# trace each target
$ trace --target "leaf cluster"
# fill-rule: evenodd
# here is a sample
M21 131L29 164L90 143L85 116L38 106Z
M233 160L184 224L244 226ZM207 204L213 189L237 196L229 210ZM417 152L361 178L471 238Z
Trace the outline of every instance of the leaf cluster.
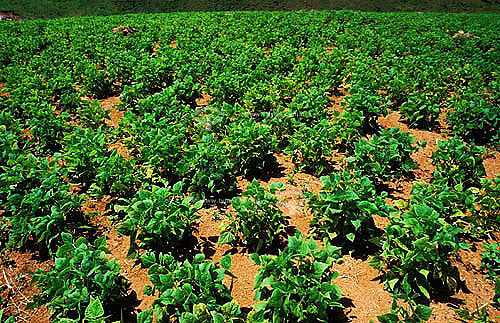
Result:
M191 262L187 260L180 262L174 259L171 255L147 253L141 256L142 262L148 269L148 277L154 286L145 286L145 294L150 295L159 294L158 298L154 302L153 307L157 322L170 322L169 320L175 318L184 323L237 322L241 313L238 305L231 297L230 290L224 283L225 276L234 277L229 271L231 267L231 259L229 255L224 256L219 264L206 260L203 254L197 254Z
M281 322L285 321L308 322L327 322L335 315L335 311L344 308L339 301L342 297L342 293L334 281L338 277L338 273L333 268L334 264L340 261L340 248L327 244L325 248L320 248L313 239L305 240L298 230L294 236L289 237L288 245L278 256L260 255L255 254L251 255L252 260L260 267L259 272L255 278L254 287L256 291L255 300L261 301L254 306L254 310L248 315L247 322Z
M120 264L114 259L109 261L106 255L110 253L106 246L106 238L102 237L96 240L93 247L85 238L74 239L70 233L62 233L63 243L56 253L55 266L49 271L39 270L33 274L33 281L42 292L34 297L34 301L27 308L32 308L46 305L53 320L60 320L64 318L76 320L81 320L85 317L97 319L101 311L94 299L98 299L105 304L104 308L108 309L118 302L125 296L129 286L128 282L120 275ZM118 314L106 312L107 315Z
M219 238L219 245L229 243L233 243L239 239L245 240L247 247L257 252L263 248L267 248L279 239L286 223L281 210L279 208L279 200L274 194L283 188L283 183L272 183L267 190L258 181L254 179L243 194L243 198L234 197L231 204L235 211L235 216L228 214L229 222L221 232Z

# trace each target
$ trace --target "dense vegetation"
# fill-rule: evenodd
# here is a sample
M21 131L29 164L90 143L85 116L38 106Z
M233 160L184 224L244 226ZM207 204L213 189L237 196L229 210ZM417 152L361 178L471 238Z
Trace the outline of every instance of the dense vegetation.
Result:
M287 0L278 1L274 0L184 0L177 1L167 0L88 0L84 1L76 0L0 0L0 10L10 10L22 16L47 18L81 16L108 15L131 13L149 13L195 11L220 11L251 10L293 10L306 9L322 10L343 9L390 12L395 11L449 12L490 12L500 12L500 2L496 0L472 0L458 1L454 0L422 1L393 0L381 1L359 1L337 0L330 1L316 0L309 1Z
M499 149L500 127L500 17L495 15L467 15L387 14L324 11L318 12L181 13L157 15L35 20L0 23L0 202L2 229L10 231L4 250L36 250L55 261L51 270L34 273L34 281L42 292L30 306L46 304L56 322L104 322L121 317L112 305L124 299L127 281L118 275L121 266L107 256L106 241L81 207L89 199L112 195L111 215L121 233L130 236L130 256L140 258L152 284L145 291L157 297L152 309L137 315L138 322L151 322L153 313L158 320L188 322L296 322L325 321L340 312L342 292L335 283L335 267L342 255L362 245L372 244L370 264L380 271L381 280L396 299L392 311L378 317L381 322L421 322L432 316L428 300L444 289L452 295L461 287L459 273L450 258L469 246L466 239L483 237L499 230L499 179L487 180L482 158L486 150ZM229 255L218 263L181 249L192 234L201 209L221 198L232 200L219 239L219 243L247 247L260 270L255 278L256 304L248 316L232 298L226 277L233 277ZM298 170L322 178L320 192L305 192L306 206L313 214L311 232L288 234L277 194L283 185L262 186L258 181L277 170L276 154L282 151ZM444 117L448 123L449 139L439 142L431 158L436 170L428 183L414 183L411 197L388 206L388 182L412 177L418 167L413 154L426 145L399 128L383 129L376 120L396 110L411 128L434 129ZM97 100L119 95L124 118L114 127L107 126L109 112ZM498 279L500 257L496 245L489 244L483 254L484 268L492 280ZM329 109L331 96L340 96L341 88L345 95L341 112ZM236 183L243 177L251 181L243 193L238 191ZM385 228L376 228L374 217L384 218ZM332 160L333 152L346 156L341 161ZM271 246L280 250L278 256L268 255ZM492 303L499 306L500 286L497 282L498 293ZM280 235L288 244L279 246ZM321 246L310 237L323 240Z

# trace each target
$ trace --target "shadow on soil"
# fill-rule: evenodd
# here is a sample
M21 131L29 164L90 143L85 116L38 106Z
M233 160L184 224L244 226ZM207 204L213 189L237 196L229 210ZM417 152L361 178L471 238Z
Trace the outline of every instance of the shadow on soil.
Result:
M136 307L140 305L141 301L138 300L136 292L132 290L129 294L118 301L105 307L108 313L112 313L109 319L112 322L136 322L137 320L135 310L136 312Z
M273 178L280 178L285 176L284 171L286 168L280 165L277 160L276 157L271 155L267 158L265 162L265 166L263 171L256 171L250 172L245 175L245 179L250 181L254 179L260 180L266 182Z

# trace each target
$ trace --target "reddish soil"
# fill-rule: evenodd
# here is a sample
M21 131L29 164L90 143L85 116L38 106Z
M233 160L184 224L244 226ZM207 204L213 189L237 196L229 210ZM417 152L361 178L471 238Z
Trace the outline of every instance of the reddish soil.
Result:
M330 106L329 104L329 113L333 115L334 113L334 111L336 111L340 114L342 113L343 109L342 103L344 100L344 96L342 95L338 96L334 95L332 95L329 97L331 104Z
M326 47L325 50L327 54L331 54L333 51L334 50L338 48L335 46L331 46L333 47Z
M195 248L217 262L225 253L231 253L233 266L231 271L237 278L233 283L232 296L243 307L251 307L254 303L253 280L258 271L258 266L254 265L248 255L248 251L242 247L217 246L220 224L224 222L224 212L231 212L230 200L223 200L201 210L194 234L198 244ZM336 281L346 298L346 307L345 312L350 322L368 322L376 319L376 315L386 313L390 308L392 298L377 278L380 273L368 265L366 259L359 259L346 255L343 264L335 266L340 275ZM464 300L468 304L460 307L472 310L491 301L493 294L493 286L479 270L481 243L474 243L475 249L460 252L454 260L469 292L460 291L455 295L432 302L433 311L431 322L460 322L454 312ZM289 227L298 229L304 234L308 232L311 216L302 193L305 188L316 193L322 188L318 177L302 173L294 174L294 165L282 154L276 154L279 171L260 182L265 186L278 181L284 183L284 190L277 194L282 203L280 207L288 221ZM90 200L83 207L84 213L95 212L92 220L106 235L111 253L110 257L116 258L121 264L123 276L131 282L131 290L135 291L140 302L138 311L150 308L155 298L143 294L144 286L149 284L147 270L138 265L135 259L126 258L130 238L119 235L115 227L106 215L110 212L107 208L113 197L107 196L98 201ZM432 131L409 129L396 111L379 120L379 124L385 128L398 127L411 133L418 142L427 141L427 146L416 152L413 157L419 165L419 169L415 171L415 181L429 181L434 168L430 158L436 147L438 141L446 138L444 128ZM12 253L11 257L15 257L13 269L6 266L6 261L2 262L1 268L12 277L25 274L27 270L38 268L47 268L50 263L39 263L28 255ZM387 183L396 190L388 199L389 204L400 198L408 198L411 191L412 179L401 178L393 183ZM20 292L8 298L8 307L12 314L24 315L21 309L16 309L14 303L22 301L22 294L29 300L35 289L27 283L18 286ZM107 125L113 127L119 127L119 122L123 114L114 109L120 102L118 96L101 101L103 107L112 112ZM500 152L492 151L485 158L485 166L489 179L500 175ZM48 313L42 309L37 312L27 311L26 321L37 322L47 322ZM333 96L330 111L341 111L343 96ZM201 106L207 104L210 98L206 93L196 103ZM239 177L238 188L244 190L249 181ZM333 161L338 162L342 155L334 151ZM490 310L491 318L500 315L498 310ZM384 220L376 219L379 226L383 226ZM14 279L8 278L11 283Z
M131 37L136 31L137 33L137 29L127 26L119 26L112 29L112 33L115 34L119 32L122 32L123 36L126 37Z
M160 48L160 43L158 42L156 42L152 52L151 56L156 56Z
M195 99L197 106L207 106L209 102L212 98L212 96L208 94L204 91L202 91L202 97L200 98Z
M110 119L106 119L106 125L110 126L114 128L118 128L119 127L119 123L123 117L123 111L120 111L115 108L121 103L120 100L120 96L113 96L115 97L110 97L99 101L102 106L103 110L108 111L110 112L110 116L109 114Z
M3 252L0 262L0 274L2 285L0 292L1 301L6 303L0 304L4 312L4 317L16 316L18 322L26 322L49 323L49 314L45 306L37 309L29 310L25 310L25 306L32 300L33 295L40 293L31 283L32 276L29 272L34 272L39 269L46 270L52 265L52 261L39 261L36 254L27 253L23 253L15 251L11 252Z
M21 132L26 139L26 140L31 141L33 139L33 135L30 132L29 128L24 128L26 129L21 130Z
M144 288L147 284L152 285L147 276L147 269L142 268L134 258L128 258L127 255L130 243L130 238L119 234L116 230L116 228L104 214L106 212L99 212L99 215L94 218L95 222L100 224L105 230L105 234L107 238L107 246L111 253L109 256L110 259L117 259L120 263L122 275L131 283L130 290L135 292L137 295L137 300L140 302L137 308L140 312L151 308L155 298L144 294ZM102 210L102 206L97 207ZM102 201L99 203L106 203Z
M486 154L484 158L484 161L487 177L490 181L500 175L500 151L491 150L486 153Z
M347 299L350 301L351 305L345 312L348 319L352 322L368 322L371 320L376 320L376 315L387 313L390 309L392 302L391 294L384 290L383 286L377 278L380 275L379 272L370 266L364 261L347 256L343 256L344 263L335 267L339 272L339 276L335 281Z
M119 95L118 96L110 97L99 101L102 106L103 110L109 111L109 119L105 120L107 126L115 128L119 128L119 124L122 119L124 114L123 111L119 111L117 108L121 103ZM109 146L109 150L116 149L118 154L124 158L131 159L131 157L127 148L121 141L117 141Z
M0 97L6 97L10 94L7 92L3 92L5 93L0 93ZM2 92L2 91L5 87L4 83L0 82L0 92Z
M117 151L117 154L127 159L132 159L132 155L131 157L127 148L121 141L118 141L108 146L109 151L110 151L114 149Z

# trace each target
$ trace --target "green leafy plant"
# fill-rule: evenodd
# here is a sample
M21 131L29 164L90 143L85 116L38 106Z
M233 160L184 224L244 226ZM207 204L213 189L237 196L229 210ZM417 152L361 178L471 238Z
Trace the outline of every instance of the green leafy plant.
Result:
M320 88L311 88L306 91L297 93L296 97L289 103L289 108L293 118L292 122L295 124L299 123L308 124L312 124L321 120L328 118L327 107L327 103L328 99L324 92L322 92Z
M284 152L290 156L292 161L297 167L299 171L305 170L311 172L316 175L321 175L331 170L331 164L327 158L332 156L332 151L334 147L335 133L332 129L328 119L323 119L310 127L305 124L301 124L294 134L287 138L289 142Z
M182 169L179 169L179 174L187 179L188 190L200 196L213 195L221 196L234 191L236 187L235 182L235 166L228 154L224 143L220 141L212 134L204 135L200 142L191 145L184 155L181 164Z
M420 304L416 304L416 302L406 294L393 295L393 302L389 313L376 316L380 323L417 323L426 322L429 320L432 313L432 309L428 306ZM402 305L397 302L405 301L407 304Z
M382 254L369 259L371 265L382 272L382 278L387 289L393 293L412 295L420 295L429 299L432 291L443 287L452 292L458 288L460 280L458 269L450 263L449 256L460 249L469 248L466 243L459 241L458 234L463 231L458 227L449 224L433 209L423 203L422 205L412 205L409 212L399 215L393 215L389 217L390 222L385 229L385 237Z
M410 198L406 206L425 204L431 207L439 213L448 223L465 226L471 221L469 214L475 212L476 208L474 204L475 200L475 195L471 189L464 189L463 184L458 184L453 187L449 187L447 183L441 182L431 184L423 182L417 182L413 184Z
M23 115L26 119L26 124L30 130L31 134L44 150L52 152L57 152L61 150L62 146L61 142L65 134L73 130L71 123L71 117L66 111L59 114L54 113L55 108L50 104L46 102L40 102L38 98L32 102L27 99L24 103L25 106Z
M108 110L104 110L101 104L97 100L93 100L95 101L82 103L82 107L79 112L78 115L84 126L90 127L93 129L97 129L106 125L105 121L110 118L110 113Z
M159 111L155 111L155 113L146 112L140 116L127 112L122 123L127 132L133 134L126 138L123 138L123 142L127 147L131 155L137 160L136 165L151 167L155 173L167 179L171 185L179 181L186 165L182 163L183 155L188 146L187 136L188 132L187 126L172 121L172 116L166 115ZM142 105L147 105L143 100Z
M234 277L229 271L231 267L231 259L229 255L224 256L220 262L221 267L216 263L205 260L205 256L201 254L196 255L192 261L177 262L171 255L161 254L145 253L141 258L144 266L148 268L148 276L153 286L145 286L145 294L154 295L158 292L158 297L153 304L156 320L160 322L167 322L171 319L175 318L182 322L188 323L193 322L199 323L220 322L243 322L239 318L241 314L239 306L231 297L230 290L224 283L224 276Z
M38 158L30 154L26 155L11 155L7 165L2 167L4 172L0 176L0 193L4 197L2 206L6 212L1 216L8 221L9 229L9 241L7 246L11 248L36 247L44 253L56 250L61 241L61 233L67 230L76 230L88 225L88 220L80 208L83 202L83 197L77 194L70 194L70 184L66 183L64 178L68 173L67 169L61 166L61 157L56 154L54 159Z
M259 112L270 111L278 104L279 94L276 88L273 88L273 85L266 82L259 82L243 94L242 102L246 110L250 112Z
M102 316L115 315L120 314L103 311L103 308L110 310L112 304L116 304L125 297L129 284L120 274L120 264L114 259L109 261L105 255L110 253L106 246L106 240L103 236L94 242L95 248L84 238L73 239L72 235L68 233L62 233L63 245L57 250L54 267L48 271L39 270L33 274L33 281L43 292L35 296L33 302L29 304L27 308L34 308L45 304L51 314L51 320L71 319L81 321L86 317L90 323L103 321Z
M495 321L491 319L489 312L488 314L489 307L487 303L479 307L476 303L476 307L474 311L470 311L467 309L462 308L460 309L455 310L455 312L462 320L466 320L470 322L479 323L494 323Z
M277 256L261 255L254 254L250 256L256 265L261 266L254 282L255 300L259 301L247 318L247 322L327 322L334 317L336 311L342 309L340 301L342 294L339 288L334 282L339 274L332 268L335 263L340 262L340 248L326 244L326 248L319 248L313 239L305 240L298 230L294 236L289 237L288 246Z
M486 270L486 277L493 280L497 277L500 277L500 248L498 243L490 243L488 244L483 244L483 248L485 249L481 254L482 261L481 264L481 269Z
M341 150L349 153L350 154L354 154L355 145L361 136L363 132L362 126L364 122L364 117L360 111L356 110L350 111L345 109L341 114L337 114L332 126L332 130L336 135L336 142Z
M371 89L366 89L356 84L352 89L350 95L346 96L345 103L343 103L346 111L357 111L361 112L363 117L362 122L362 132L368 132L373 130L377 130L380 128L376 122L379 116L386 116L388 113L388 101Z
M481 188L470 188L475 194L475 198L479 207L472 215L471 223L473 224L476 230L482 233L490 233L500 227L500 176L496 176L498 177L491 181L485 178L481 178Z
M384 199L388 193L377 194L375 187L367 177L345 171L321 177L322 188L319 194L307 193L307 206L311 209L313 218L311 224L314 232L321 236L340 243L344 245L347 244L364 242L379 235L379 231L376 227L373 219L373 215L377 215L387 217L392 209L386 204Z
M228 154L233 161L238 172L242 174L256 174L264 172L276 163L276 159L273 155L276 149L278 144L270 126L263 123L256 122L253 118L249 118L230 124L227 136L224 140L227 144L229 150Z
M73 133L67 135L65 139L65 152L64 157L66 165L70 167L70 174L73 180L93 187L97 193L128 193L134 186L138 182L134 176L134 162L119 155L115 149L109 149L109 144L107 140L107 136L103 129L99 128L97 130L77 128Z
M482 92L478 92L469 89L460 96L455 97L451 103L452 110L447 115L447 123L453 128L453 133L468 141L472 141L477 144L496 143L500 140L500 100L497 93L495 97L491 97L486 93Z
M358 170L364 175L375 181L383 181L388 180L408 174L412 170L417 169L418 165L410 156L417 150L419 146L424 146L426 143L419 144L415 145L415 138L408 133L400 130L399 128L392 128L387 130L385 129L381 131L380 135L375 135L369 140L359 139L358 143L355 143L354 156L346 158L348 169Z
M160 246L176 246L189 234L192 222L199 217L197 212L202 206L205 201L201 200L194 202L194 196L183 197L182 189L183 183L179 182L171 187L159 187L154 185L149 189L142 189L136 192L135 196L131 200L121 199L127 205L115 205L115 211L125 213L125 217L118 229L119 232L130 236L130 244L129 255L133 255L137 250L136 240L140 240L143 248L157 248Z
M285 225L285 219L281 211L278 206L279 200L274 194L283 187L283 183L272 183L267 190L260 185L258 181L254 179L243 194L243 198L236 197L232 199L232 204L237 216L228 215L230 222L223 229L219 237L219 245L227 243L233 243L240 238L245 240L247 246L258 253L263 247L267 247L278 239Z
M115 86L113 84L113 80L109 76L106 70L100 68L99 64L89 64L84 70L83 81L83 85L90 95L95 97L99 99L108 97L112 95L115 90Z
M471 145L464 143L459 137L454 137L447 140L440 141L437 146L435 151L432 155L432 161L436 168L434 175L433 181L446 183L452 187L461 183L466 188L474 186L479 186L480 182L480 178L486 175L484 164L482 159L484 155L484 148L471 144Z
M440 106L435 97L431 97L424 93L416 93L409 97L407 102L403 103L400 108L401 115L407 118L410 126L419 128L424 129L432 129L438 120L441 111Z

